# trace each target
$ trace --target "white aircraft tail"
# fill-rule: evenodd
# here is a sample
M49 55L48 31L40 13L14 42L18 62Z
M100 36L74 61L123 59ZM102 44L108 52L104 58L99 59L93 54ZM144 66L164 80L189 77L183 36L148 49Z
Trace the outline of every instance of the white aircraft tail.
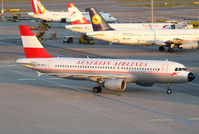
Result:
M23 45L24 49L25 57L28 58L51 58L53 57L49 54L47 52L43 47L41 43L39 41L35 36L34 34L27 25L19 25L19 27L21 35Z
M78 9L73 3L67 3L68 10L71 17L71 23L72 25L85 24L91 24L82 14Z
M34 14L43 14L47 12L48 12L45 8L41 3L39 0L31 0L32 8Z

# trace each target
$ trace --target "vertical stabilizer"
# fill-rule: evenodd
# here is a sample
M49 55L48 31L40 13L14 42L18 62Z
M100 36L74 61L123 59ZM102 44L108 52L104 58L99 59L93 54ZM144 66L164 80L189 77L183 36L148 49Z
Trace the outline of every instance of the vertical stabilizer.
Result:
M23 45L24 49L25 57L28 58L52 58L52 56L48 54L39 41L35 36L34 34L27 25L19 25L19 27L21 35Z
M85 24L91 24L82 14L78 9L73 3L67 3L68 10L71 18L71 23L72 25Z
M34 14L43 14L47 11L44 6L43 6L39 0L31 0L32 8Z
M95 8L88 8L89 12L92 25L93 29L93 31L102 31L111 30L115 30L109 26L107 22L106 22Z

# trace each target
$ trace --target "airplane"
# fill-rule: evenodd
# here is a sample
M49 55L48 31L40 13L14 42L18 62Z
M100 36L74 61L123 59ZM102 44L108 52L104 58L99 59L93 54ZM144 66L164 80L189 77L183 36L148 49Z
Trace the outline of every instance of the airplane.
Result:
M32 8L33 12L28 13L28 15L34 17L32 18L37 18L47 21L61 22L65 22L69 23L71 22L69 13L67 12L57 12L49 11L43 6L39 0L31 0ZM114 17L110 14L106 12L100 12L100 13L104 19L108 22L115 22L117 21L115 17ZM90 17L88 12L82 12L83 15L89 20L90 20Z
M185 66L179 63L166 60L165 61L159 60L147 60L125 59L117 59L95 58L74 58L54 57L49 54L42 45L39 41L34 35L34 34L27 25L19 25L25 56L25 58L20 58L16 60L16 63L21 64L30 69L37 71L38 75L45 74L63 78L83 80L88 80L96 82L97 86L93 88L93 93L99 93L102 91L102 87L113 90L121 91L125 91L127 83L135 83L141 86L151 86L155 83L167 83L167 93L170 94L172 93L171 86L172 83L183 83L193 81L195 78L194 74L190 71L187 70Z
M71 17L71 24L73 25L65 25L65 29L71 30L75 32L85 33L88 32L92 32L93 30L91 23L87 20L73 3L67 3L68 10ZM117 29L124 30L141 29L146 29L150 28L157 29L171 29L173 26L173 24L169 23L111 23L109 24L112 28Z
M169 47L168 51L170 52L174 52L174 48L187 49L194 49L198 48L199 34L199 30L197 29L163 29L165 30L160 29L156 29L126 30L120 30L114 29L107 23L105 21L100 15L97 11L97 10L93 8L88 8L92 22L93 32L87 32L86 35L92 37L96 39L104 40L113 43L117 43L129 45L145 45L143 46L152 45L160 45L159 50L159 51L163 51L166 49L163 47Z

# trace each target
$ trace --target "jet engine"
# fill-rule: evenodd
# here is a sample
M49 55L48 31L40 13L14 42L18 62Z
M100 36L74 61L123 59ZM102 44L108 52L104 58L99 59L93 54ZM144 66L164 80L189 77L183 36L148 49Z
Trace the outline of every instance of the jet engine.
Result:
M126 82L122 79L106 79L104 82L104 87L108 89L114 90L123 91L126 89Z
M181 45L179 45L179 48L182 49L196 49L198 46L198 42L187 42L189 43L184 43Z

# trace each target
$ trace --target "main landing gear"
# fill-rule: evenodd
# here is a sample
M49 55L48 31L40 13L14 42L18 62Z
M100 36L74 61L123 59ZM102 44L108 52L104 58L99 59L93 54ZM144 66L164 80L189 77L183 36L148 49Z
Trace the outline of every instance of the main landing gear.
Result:
M172 92L171 87L171 83L168 83L167 88L167 94L171 94Z
M93 89L93 93L99 93L103 90L102 89L99 85L98 87L94 87Z
M168 52L174 52L174 48L173 47L175 46L171 45L168 49ZM159 51L164 52L162 51L166 51L165 50L164 46L160 46L159 49Z
M174 52L174 48L168 48L168 52Z
M159 49L159 51L163 51L162 52L165 50L164 46L160 46Z

